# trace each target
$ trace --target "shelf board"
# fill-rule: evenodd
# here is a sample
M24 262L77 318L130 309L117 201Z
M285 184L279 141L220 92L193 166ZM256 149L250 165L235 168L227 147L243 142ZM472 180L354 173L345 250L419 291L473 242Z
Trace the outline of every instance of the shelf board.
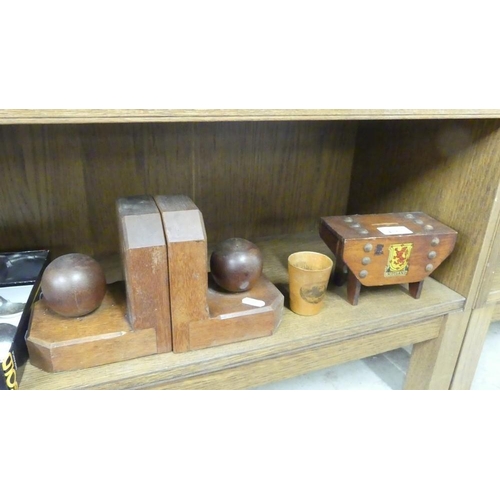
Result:
M252 387L259 379L262 383L273 379L271 372L281 362L279 378L285 378L301 371L305 372L353 359L361 352L367 355L437 337L442 317L448 313L462 310L465 298L430 278L426 279L421 297L418 301L410 297L404 287L398 286L363 288L358 306L352 306L347 302L345 287L329 287L323 311L315 317L304 317L296 315L289 310L287 303L287 259L289 254L296 251L309 250L321 252L333 257L330 251L316 233L296 235L257 241L264 254L265 273L285 295L285 310L281 324L275 334L269 337L179 354L170 353L160 354L83 370L57 373L46 373L27 363L20 384L20 389L70 389L91 388L116 389L171 387L184 387L191 382L194 387L213 387L210 381L225 373L227 378L212 383L231 388ZM246 367L251 372L243 379L231 378L234 371ZM353 352L349 353L349 342L359 343ZM297 359L293 366L285 368L287 360ZM259 366L263 373L256 379ZM117 278L116 265L112 272Z
M9 109L2 109L0 113L0 124L30 124L79 123L174 122L227 121L269 121L292 120L364 120L387 119L443 119L500 118L500 110L490 109L336 109L313 110L301 109L197 109L190 110L174 109L165 110L159 109Z

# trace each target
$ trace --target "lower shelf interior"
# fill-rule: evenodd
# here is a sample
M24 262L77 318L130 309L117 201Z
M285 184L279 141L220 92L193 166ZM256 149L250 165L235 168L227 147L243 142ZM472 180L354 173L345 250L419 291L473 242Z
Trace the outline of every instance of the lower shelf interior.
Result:
M299 316L290 311L288 303L288 283L287 260L290 253L306 250L320 252L334 258L331 252L316 233L308 233L256 241L264 254L264 273L285 296L285 308L280 326L272 336L179 354L169 353L149 356L88 369L57 373L47 373L32 366L29 362L21 372L20 389L128 388L154 387L193 377L198 377L252 363L278 359L291 354L331 346L386 331L397 337L399 329L418 332L420 325L431 320L462 309L465 301L463 297L431 278L426 279L420 300L413 299L404 286L362 287L358 306L352 306L347 301L345 285L337 288L331 280L322 312L315 316L307 317ZM106 265L110 281L120 278L119 266L115 265ZM424 328L421 333L401 339L401 346L407 345L408 340L426 340ZM436 337L434 323L427 338Z

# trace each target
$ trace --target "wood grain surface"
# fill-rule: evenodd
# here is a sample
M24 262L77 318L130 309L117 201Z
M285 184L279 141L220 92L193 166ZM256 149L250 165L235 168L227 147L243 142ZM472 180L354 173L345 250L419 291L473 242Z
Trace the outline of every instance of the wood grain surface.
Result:
M202 215L198 208L189 197L183 195L175 196L165 196L161 195L154 198L162 219L167 249L170 293L170 303L173 350L177 353L190 350L190 340L189 327L191 322L208 319L209 313L207 302L208 281L207 266L208 260L206 234Z
M228 293L218 287L213 280L209 278L209 287L207 297L207 302L209 313L209 318L189 323L189 346L191 350L215 346L272 335L281 322L283 310L284 298L280 292L265 276L261 276L254 286L246 292L238 293ZM264 304L261 308L242 303L243 298L249 298L260 301Z
M73 318L63 317L47 308L42 300L35 304L27 343L30 359L37 366L48 371L62 371L93 367L157 353L157 342L155 328L149 328L136 332L132 330L126 318L125 288L122 283L114 283L109 286L101 306L93 313L83 317Z
M493 270L492 271L491 281L489 283L489 287L486 288L486 290L489 290L487 297L487 304L496 304L500 302L500 261L496 265L492 265Z
M498 302L497 302L493 304L487 304L489 305L493 305L493 311L491 319L491 323L492 322L500 321L500 303Z
M212 390L245 389L282 380L339 364L375 355L412 344L434 336L439 329L443 318L436 318L422 322L418 330L413 326L408 326L377 332L373 334L331 344L325 344L301 350L285 352L274 360L265 359L252 361L223 369L209 372L187 378L183 377L163 382L159 385L146 386L145 389L179 389L183 390L206 389Z
M447 315L441 325L441 329L438 336L434 339L414 344L405 382L405 389L422 390L426 389L439 390L448 390L454 375L457 361L471 314L471 310L463 312L457 312Z
M356 126L353 122L275 122L245 123L187 123L0 126L0 165L2 176L0 184L0 251L50 248L54 257L65 253L80 252L100 257L116 253L119 247L115 203L117 198L138 195L168 195L183 194L191 197L204 215L209 243L216 243L234 235L248 239L314 229L320 215L344 213L347 202Z
M320 235L339 259L343 260L350 270L366 286L376 286L390 284L420 282L442 263L452 252L456 239L456 232L422 212L355 215L346 217L342 216L322 217L320 227ZM390 249L392 245L410 245L410 249L405 272L399 275L385 276L391 255ZM381 229L404 228L391 235L384 234ZM371 251L364 248L367 244L371 245ZM367 273L363 278L359 276L362 271ZM431 265L433 269L427 270L426 265ZM365 234L359 233L360 228ZM431 243L436 240L435 246Z
M80 252L103 258L119 251L118 231L114 204L118 197L148 194L188 194L204 214L209 246L233 235L252 239L315 229L320 216L359 213L423 211L458 231L456 250L431 276L467 299L466 309L496 302L492 272L498 252L494 244L500 220L499 186L500 182L500 110L0 110L0 215L0 251L48 248L54 257L68 252ZM418 307L425 307L407 321L424 321L426 299L433 290L426 281ZM375 333L380 326L376 320L365 327ZM438 296L435 304L438 311L444 300ZM121 377L110 376L119 386Z
M321 110L295 109L199 109L186 110L178 109L163 110L152 109L9 109L0 110L0 124L19 123L83 123L116 122L202 121L295 120L350 120L387 119L470 118L500 118L500 110L490 109L353 109L325 109Z
M495 233L490 246L490 252L487 258L487 264L484 271L477 300L475 306L477 308L483 307L486 305L495 304L500 302L500 216L498 217Z
M135 197L119 198L116 203L120 242L120 252L126 286L127 306L127 317L133 330L141 330L149 328L155 328L158 352L168 352L172 350L172 342L169 273L167 258L167 251L162 219L157 206L152 197L146 196L133 196Z
M451 389L456 390L469 390L471 387L486 337L492 320L495 307L494 305L489 305L484 307L475 309L472 311L467 331L460 353L451 385Z

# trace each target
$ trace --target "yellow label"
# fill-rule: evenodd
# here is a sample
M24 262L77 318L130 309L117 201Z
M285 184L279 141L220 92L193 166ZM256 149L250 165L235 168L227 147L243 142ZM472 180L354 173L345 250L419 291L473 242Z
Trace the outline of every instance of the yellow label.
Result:
M409 260L413 244L411 243L406 243L402 244L394 244L389 246L389 255L387 264L384 275L385 277L398 276L403 276L407 274L409 269Z
M15 365L14 360L10 351L8 356L2 363L2 369L5 376L6 384L9 389L16 390L18 389L18 385L17 381Z

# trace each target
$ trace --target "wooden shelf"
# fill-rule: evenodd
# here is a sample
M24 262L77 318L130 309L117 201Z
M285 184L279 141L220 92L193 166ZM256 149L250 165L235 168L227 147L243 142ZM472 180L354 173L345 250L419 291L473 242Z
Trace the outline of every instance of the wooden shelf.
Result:
M0 111L0 124L40 124L63 123L96 123L171 122L233 121L323 120L368 120L391 119L445 119L500 118L500 110L486 109L374 109L369 110L357 109L333 109L317 110L297 109L293 110L287 109L224 109L192 110L172 109L168 110L146 109L141 110L107 109L5 109Z
M413 299L402 286L363 288L358 306L352 306L347 302L345 287L329 286L324 309L318 316L302 317L294 314L287 308L287 258L290 253L303 250L318 251L334 257L316 233L308 233L258 241L265 258L265 273L285 295L285 312L280 326L274 336L181 354L161 354L89 369L52 374L46 373L28 364L21 379L20 389L84 389L181 388L230 389L245 388L297 375L305 372L435 338L439 335L443 320L447 314L462 310L465 301L463 297L432 279L426 279L420 300Z
M500 110L482 109L274 109L139 109L0 109L0 161L5 181L0 187L0 219L2 250L50 248L52 258L75 251L102 258L117 252L118 244L115 204L118 197L146 194L187 194L203 212L209 243L235 236L250 239L315 230L320 216L333 215L422 211L459 232L455 250L425 284L421 300L415 301L399 288L364 289L357 307L348 306L342 290L330 290L325 311L316 318L302 319L287 310L282 325L272 338L210 349L181 356L162 355L80 372L49 375L27 366L21 388L78 387L249 387L414 343L406 388L448 388L457 373L456 361L461 349L462 366L476 366L467 359L468 345L480 346L482 339L463 341L479 324L486 325L500 301L498 276L493 274L500 247ZM286 287L286 253L300 248L300 237L285 244L269 243L268 275L281 286ZM485 313L471 319L471 312L484 307Z

